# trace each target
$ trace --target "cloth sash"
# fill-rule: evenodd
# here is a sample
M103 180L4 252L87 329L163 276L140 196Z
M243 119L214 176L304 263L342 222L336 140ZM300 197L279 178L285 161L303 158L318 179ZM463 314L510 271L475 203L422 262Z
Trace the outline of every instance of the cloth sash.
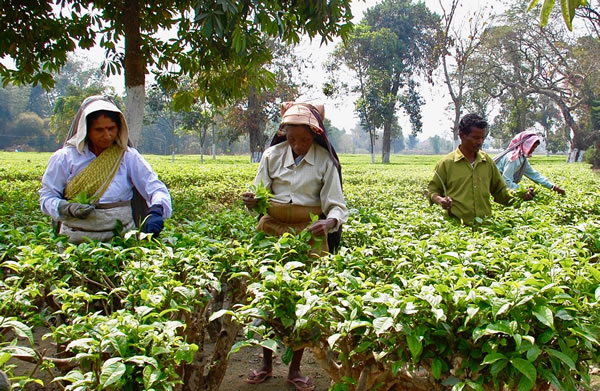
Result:
M257 225L257 230L267 233L274 236L280 236L287 232L293 232L298 233L311 224L311 214L316 215L321 215L322 211L320 206L306 206L296 205L289 203L279 203L271 201L270 206L267 211L267 215L262 216ZM321 242L320 249L316 248L321 254L328 251L328 247L326 237Z
M86 238L102 241L110 240L114 235L118 219L121 223L123 228L121 233L135 228L130 201L125 201L120 203L108 204L99 204L86 219L81 219L72 217L64 219L62 222L59 233L69 236L69 242L77 244L85 241Z
M85 193L92 203L99 200L106 190L117 172L126 151L115 143L98 156L84 169L79 173L66 185L64 193L64 199L71 200L81 193Z
M519 167L515 172L513 176L513 179L514 183L519 183L521 180L524 174L525 166L527 159L524 155L523 158L523 159Z

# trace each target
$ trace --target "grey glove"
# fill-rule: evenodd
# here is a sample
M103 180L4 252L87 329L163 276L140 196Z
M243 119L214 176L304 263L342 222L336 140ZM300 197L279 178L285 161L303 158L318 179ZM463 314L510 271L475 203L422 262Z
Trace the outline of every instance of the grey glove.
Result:
M73 217L81 219L87 218L95 208L95 206L86 204L76 203L71 203L64 200L60 200L58 207L58 211L61 217Z

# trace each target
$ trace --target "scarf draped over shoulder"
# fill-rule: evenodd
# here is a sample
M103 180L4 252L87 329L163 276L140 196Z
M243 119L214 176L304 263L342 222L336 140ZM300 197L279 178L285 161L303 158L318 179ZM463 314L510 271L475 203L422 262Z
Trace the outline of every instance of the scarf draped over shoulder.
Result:
M128 128L123 114L110 97L104 96L90 96L84 100L72 123L64 146L75 147L79 153L83 153L87 137L87 115L97 111L104 110L118 113L121 118L119 132L115 143L100 154L84 169L75 176L65 187L64 196L66 200L71 200L83 193L86 199L93 203L97 202L107 189L116 174L127 149L128 141Z

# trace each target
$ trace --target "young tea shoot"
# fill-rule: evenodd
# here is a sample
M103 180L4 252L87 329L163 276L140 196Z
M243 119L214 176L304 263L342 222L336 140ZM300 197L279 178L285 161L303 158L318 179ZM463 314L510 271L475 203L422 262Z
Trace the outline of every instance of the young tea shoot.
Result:
M251 185L249 190L255 194L255 198L257 202L255 209L259 214L266 214L268 209L270 205L270 200L273 196L271 192L265 187L262 181L257 185Z

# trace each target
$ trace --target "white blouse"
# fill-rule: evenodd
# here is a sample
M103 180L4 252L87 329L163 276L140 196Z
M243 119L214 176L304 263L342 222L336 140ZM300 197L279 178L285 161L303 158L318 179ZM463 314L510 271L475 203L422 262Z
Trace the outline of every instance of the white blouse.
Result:
M167 188L137 150L128 147L116 174L105 192L100 199L98 203L111 203L131 200L133 196L133 185L147 201L148 206L159 205L163 206L163 218L171 217L172 209L171 198ZM64 189L69 181L86 167L97 157L90 151L86 145L80 154L75 147L68 146L61 148L50 157L47 168L42 179L42 187L39 191L41 208L42 212L49 215L56 220L60 220L58 205L63 198Z
M292 150L287 141L285 141L267 149L263 154L255 180L255 184L263 183L265 187L273 193L273 201L281 203L291 203L304 206L320 206L327 218L335 218L337 222L336 226L329 231L337 231L341 225L348 220L348 212L342 190L338 172L327 150L318 144L314 143L301 161L297 165L293 157Z

